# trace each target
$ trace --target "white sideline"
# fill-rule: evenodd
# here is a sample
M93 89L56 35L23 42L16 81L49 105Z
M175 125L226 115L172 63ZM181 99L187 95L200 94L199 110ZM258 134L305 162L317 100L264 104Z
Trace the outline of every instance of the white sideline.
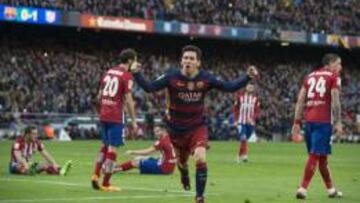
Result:
M146 195L126 196L106 196L88 197L68 198L54 198L34 199L18 199L0 200L0 202L8 203L17 202L48 202L57 201L55 202L62 201L71 201L69 202L76 201L82 201L101 200L110 200L139 199L161 198L165 198L184 197L191 197L194 195L188 194L179 194L175 195Z
M57 181L41 180L35 180L23 178L0 178L0 181L8 181L29 182L43 184L60 185L64 186L68 186L85 187L90 189L91 187L89 182L89 185L76 183L66 182ZM187 191L170 190L160 189L153 188L153 189L138 187L120 187L126 190L135 190L153 192L162 192L177 193L182 194L193 195L196 193Z

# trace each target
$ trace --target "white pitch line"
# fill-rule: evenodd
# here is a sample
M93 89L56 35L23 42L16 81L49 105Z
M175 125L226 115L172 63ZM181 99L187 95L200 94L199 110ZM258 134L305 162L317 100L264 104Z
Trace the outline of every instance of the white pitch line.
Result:
M76 183L66 182L57 181L39 180L34 180L18 178L0 178L0 181L5 181L24 182L29 182L43 184L59 185L64 186L70 186L83 187L90 188L90 185ZM153 188L153 189L138 187L122 187L123 189L132 190L144 191L153 192L165 192L174 193L194 195L195 194L194 192L184 191L173 190L159 189Z
M188 194L181 194L183 195L177 194L179 195L146 195L126 196L106 196L88 197L68 198L54 198L34 199L16 199L18 200L12 199L4 200L0 200L0 203L2 202L6 203L19 202L50 202L57 201L55 202L62 201L71 201L69 202L76 201L86 201L105 200L112 200L131 199L146 199L165 198L185 197L191 197L194 195Z

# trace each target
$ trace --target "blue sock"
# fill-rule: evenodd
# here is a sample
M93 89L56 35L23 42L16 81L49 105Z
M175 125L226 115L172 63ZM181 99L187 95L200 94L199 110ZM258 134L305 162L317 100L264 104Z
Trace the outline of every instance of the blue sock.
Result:
M206 163L202 162L198 162L196 165L196 196L199 197L203 197L203 192L204 194L207 178L207 167Z

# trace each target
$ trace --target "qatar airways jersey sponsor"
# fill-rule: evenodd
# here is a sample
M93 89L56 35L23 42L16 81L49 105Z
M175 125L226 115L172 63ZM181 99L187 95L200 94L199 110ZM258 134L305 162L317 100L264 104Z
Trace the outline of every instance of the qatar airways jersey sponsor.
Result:
M320 69L315 71L306 76L303 82L303 86L306 91L305 116L305 121L316 122L331 123L331 89L339 89L341 85L341 81L339 75L324 68Z
M110 69L105 73L100 82L100 86L101 94L99 111L100 119L101 121L119 123L123 123L123 115L124 97L126 93L130 92L133 84L132 77L131 73L130 73L122 66L117 66Z

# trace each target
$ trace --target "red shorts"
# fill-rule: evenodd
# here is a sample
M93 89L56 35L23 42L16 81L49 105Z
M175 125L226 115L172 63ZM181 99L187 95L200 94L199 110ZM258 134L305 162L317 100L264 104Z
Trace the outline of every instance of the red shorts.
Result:
M187 133L183 134L178 134L174 135L170 134L170 138L173 145L176 150L180 163L186 163L188 158L190 154L192 154L197 147L202 147L206 148L208 143L208 131L207 126L202 125L204 126L200 126L193 130Z

